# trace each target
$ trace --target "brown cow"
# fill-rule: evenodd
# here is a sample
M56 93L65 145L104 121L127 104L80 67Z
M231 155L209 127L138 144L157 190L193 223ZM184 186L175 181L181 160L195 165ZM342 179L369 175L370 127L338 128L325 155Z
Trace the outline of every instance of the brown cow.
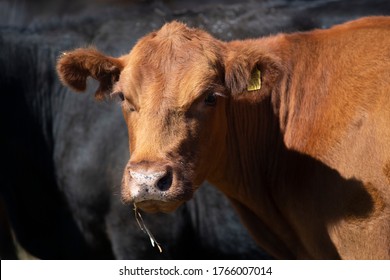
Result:
M63 83L78 91L86 90L86 77L90 76L100 82L96 98L115 95L122 99L123 114L129 130L131 157L124 171L122 191L123 200L147 211L172 211L192 197L198 186L206 179L216 186L228 196L258 244L275 257L285 259L390 259L390 17L368 17L337 26L330 29L302 33L286 34L252 40L221 42L202 30L189 28L179 22L172 22L141 39L129 54L118 58L106 56L93 49L77 49L65 54L59 59L57 69Z

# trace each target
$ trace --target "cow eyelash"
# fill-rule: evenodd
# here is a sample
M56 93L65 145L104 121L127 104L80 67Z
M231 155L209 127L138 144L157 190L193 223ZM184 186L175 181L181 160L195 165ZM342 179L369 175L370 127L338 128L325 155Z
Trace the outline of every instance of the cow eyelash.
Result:
M111 98L115 99L119 98L121 107L122 106L126 106L125 107L128 111L132 112L136 111L135 107L128 102L125 102L126 98L125 98L123 93L121 92L114 92L110 94Z
M119 99L122 103L125 99L124 94L121 92L114 92L110 94L111 98L114 99L119 98Z
M214 94L221 97L226 98L228 97L224 94L219 92L215 92Z

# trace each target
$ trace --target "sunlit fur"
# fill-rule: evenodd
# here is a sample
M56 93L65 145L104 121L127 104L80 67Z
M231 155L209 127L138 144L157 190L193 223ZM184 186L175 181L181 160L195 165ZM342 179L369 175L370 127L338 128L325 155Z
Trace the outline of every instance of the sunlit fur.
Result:
M90 75L101 82L99 93L122 92L125 98L122 105L123 114L128 126L131 156L124 173L122 195L124 201L130 203L139 200L138 207L150 211L171 211L192 197L198 185L205 180L209 180L229 197L244 223L260 246L277 258L330 259L390 259L390 17L370 17L351 22L328 29L302 33L284 34L253 40L221 42L200 29L192 29L178 22L167 23L161 29L142 38L128 55L115 59L89 49L79 50L63 55L59 60L57 68L62 82L78 90L83 90L86 77ZM170 189L149 194L144 191L142 200L135 196L130 170L162 172L172 169L173 179ZM260 90L246 92L254 66L261 71L262 86ZM216 106L208 106L203 99L211 92L218 92Z

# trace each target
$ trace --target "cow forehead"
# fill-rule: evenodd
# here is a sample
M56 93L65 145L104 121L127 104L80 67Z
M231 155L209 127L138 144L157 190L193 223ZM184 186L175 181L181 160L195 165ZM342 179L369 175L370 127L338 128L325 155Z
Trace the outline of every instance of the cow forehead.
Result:
M175 22L166 25L157 32L150 34L139 41L130 53L127 65L124 70L122 83L125 88L129 90L131 95L140 102L144 99L148 100L151 98L160 103L161 99L173 101L180 107L185 106L190 103L195 99L203 92L212 88L216 84L221 74L220 71L222 62L221 43L205 32L197 29L191 29L180 23Z

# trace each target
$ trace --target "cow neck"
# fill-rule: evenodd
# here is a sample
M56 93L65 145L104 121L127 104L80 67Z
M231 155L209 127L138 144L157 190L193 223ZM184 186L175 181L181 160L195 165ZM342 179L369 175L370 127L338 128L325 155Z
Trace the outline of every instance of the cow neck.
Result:
M313 150L309 150L302 143L305 127L298 121L294 122L293 116L298 120L305 120L305 103L298 102L308 97L313 91L305 85L305 68L299 51L302 47L300 38L290 38L291 45L284 43L282 51L278 50L276 55L285 63L283 76L269 96L257 102L250 102L231 98L227 108L227 124L228 128L226 146L226 157L220 171L219 180L209 180L228 196L237 210L242 220L259 245L272 255L280 259L299 258L340 258L326 232L320 236L315 236L320 244L328 244L329 251L319 256L311 245L300 238L302 231L310 232L316 229L308 229L300 225L298 221L308 208L299 207L294 203L300 199L311 195L305 187L308 173L326 168L320 161L316 160ZM313 70L318 66L313 64Z
M257 240L259 244L271 254L281 258L294 258L293 251L287 244L294 244L291 240L295 235L281 215L273 198L274 193L272 189L277 181L278 171L277 160L283 152L282 136L279 129L279 122L274 113L270 97L257 104L243 101L233 101L228 105L227 122L228 127L226 153L226 157L223 161L225 165L221 164L218 177L208 179L230 198L243 219L250 217L253 222L244 222L254 237L259 236L258 231L262 231L264 236L268 236L268 241ZM277 248L267 248L267 244L279 244ZM263 233L269 229L268 235ZM256 228L251 228L254 223Z
M277 151L277 146L280 139L278 131L278 125L273 115L269 100L265 100L259 104L242 101L231 101L228 117L227 154L227 163L225 176L228 186L225 191L231 196L247 202L253 199L257 202L259 201L255 198L260 196L264 189L259 186L259 182L266 183L269 179L267 174L269 174L269 157Z
M267 252L276 257L285 259L296 258L296 251L305 251L299 240L293 226L289 224L281 209L280 201L284 201L280 196L280 186L286 165L283 161L289 157L283 140L284 136L282 130L284 125L279 119L289 112L282 112L281 108L289 108L288 104L281 104L287 100L287 93L289 77L284 76L281 86L267 97L258 102L253 102L243 99L231 99L227 108L227 124L228 128L226 146L226 157L223 164L215 174L219 174L218 178L212 178L208 180L215 185L230 198L245 224L256 240Z
M231 98L228 103L226 113L227 117L226 158L218 173L218 178L214 178L209 181L217 185L227 195L241 202L258 211L266 210L273 184L277 181L280 160L283 156L285 149L283 141L284 136L281 130L283 130L285 117L288 113L288 94L290 78L288 76L289 70L282 74L280 81L269 91L268 95L255 102L249 98ZM243 47L258 50L260 58L265 53L284 64L283 66L285 70L294 68L289 64L291 55L289 40L284 36L278 35L277 36L256 40L243 41ZM262 201L265 209L259 210L259 205Z

